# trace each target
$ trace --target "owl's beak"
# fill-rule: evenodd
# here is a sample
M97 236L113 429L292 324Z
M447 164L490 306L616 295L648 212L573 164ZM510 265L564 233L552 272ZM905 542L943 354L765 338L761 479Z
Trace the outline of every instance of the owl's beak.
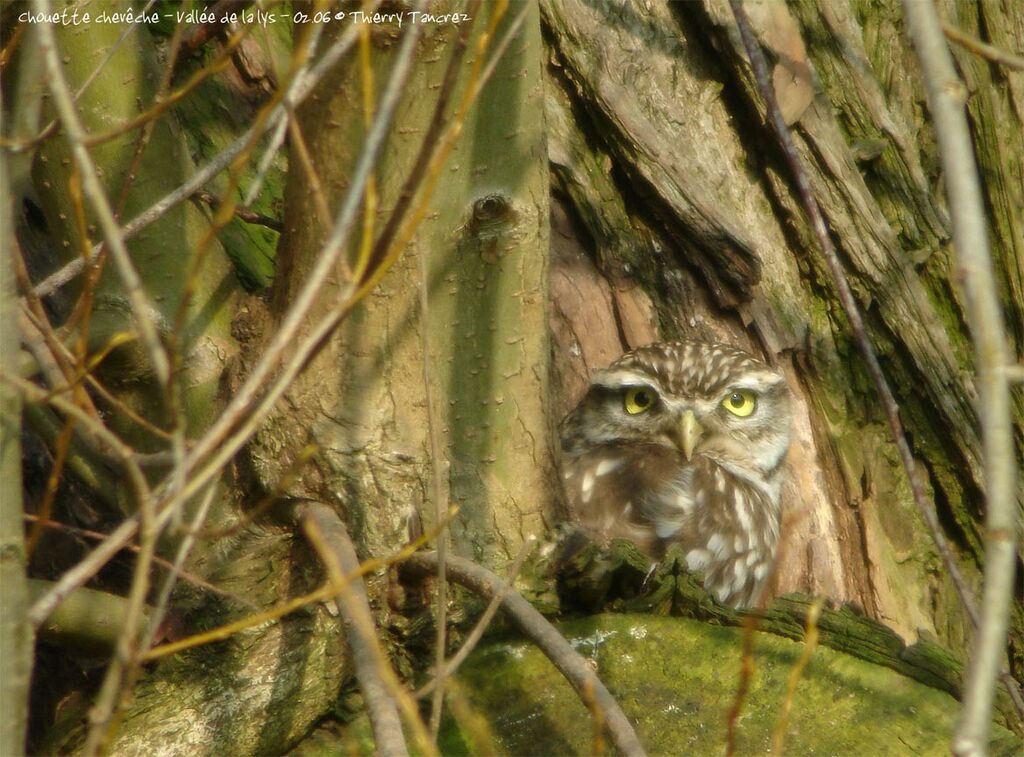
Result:
M674 435L674 440L679 448L683 453L688 462L691 458L693 453L703 433L703 428L697 420L692 410L686 410L680 419L679 424Z

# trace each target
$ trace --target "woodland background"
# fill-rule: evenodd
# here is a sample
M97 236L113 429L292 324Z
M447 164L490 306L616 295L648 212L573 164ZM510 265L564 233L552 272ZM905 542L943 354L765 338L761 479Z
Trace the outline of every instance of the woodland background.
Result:
M424 681L440 623L453 652L480 613L481 602L443 579L417 583L427 567L386 567L411 539L500 572L528 549L515 585L549 616L591 615L608 608L691 615L718 626L745 622L709 601L668 563L648 588L628 546L587 556L556 583L549 558L562 515L555 472L556 424L577 400L590 373L636 345L691 336L735 343L783 368L796 401L783 543L772 595L807 594L775 604L765 627L799 639L824 598L823 641L960 696L972 635L970 616L915 500L883 409L767 115L727 0L678 3L597 1L276 4L222 1L212 23L177 22L173 12L203 4L149 3L157 23L60 25L17 21L51 3L10 3L1 8L3 103L3 476L4 699L30 701L29 749L124 753L280 753L297 747L324 718L346 719L363 656L396 694L383 649L404 681ZM752 26L772 66L774 90L901 415L921 492L969 593L979 594L985 557L986 462L967 305L952 246L953 226L922 72L897 1L831 0L825 3L746 3ZM1010 362L1020 363L1024 326L1024 76L1011 52L1024 50L1024 12L1009 0L937 2L965 99ZM1018 567L995 722L1021 734L1013 689L1024 673L1024 607ZM466 725L500 717L466 713L465 682L449 687L447 712L468 734L514 750L514 737ZM249 618L250 628L159 660L149 648ZM382 560L334 604L338 576L360 560ZM145 7L103 0L57 3L96 14ZM275 23L219 23L225 12L276 13ZM410 23L415 10L468 15L461 23ZM1016 386L1009 410L1019 458L1024 396ZM253 615L302 596L295 613L254 625ZM353 11L406 14L404 22L352 23ZM24 618L38 636L29 691ZM345 646L345 620L378 640ZM614 694L652 674L626 666ZM27 726L10 711L3 730L12 745ZM424 711L429 730L441 715L439 698ZM685 663L692 639L671 651ZM663 726L640 724L643 742ZM1012 511L1024 508L1019 476Z

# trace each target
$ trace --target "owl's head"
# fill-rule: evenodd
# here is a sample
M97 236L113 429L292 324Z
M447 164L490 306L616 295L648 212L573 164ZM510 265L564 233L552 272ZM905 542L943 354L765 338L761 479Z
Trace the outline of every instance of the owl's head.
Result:
M654 444L674 448L687 460L704 454L721 464L760 475L777 469L788 448L790 423L789 394L783 374L745 352L727 345L692 341L656 343L632 351L592 376L587 393L562 425L562 449L570 455L583 453L603 444Z

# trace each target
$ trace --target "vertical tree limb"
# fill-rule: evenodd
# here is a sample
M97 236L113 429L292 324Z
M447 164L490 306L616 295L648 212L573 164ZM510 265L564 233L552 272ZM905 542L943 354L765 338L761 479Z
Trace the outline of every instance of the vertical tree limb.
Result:
M996 680L1004 655L1015 568L1016 535L1015 496L1016 466L1006 368L1010 365L1002 313L991 260L981 187L965 112L966 88L957 75L933 4L903 0L903 7L928 93L928 101L938 142L953 227L954 244L959 277L963 285L975 353L986 484L986 553L981 611L965 689L963 709L951 749L958 754L985 754L988 744Z
M25 612L27 603L25 576L26 560L22 520L21 451L20 445L21 419L20 394L12 384L0 381L0 607L4 608L0 616L0 699L5 703L0 718L0 754L20 754L24 749L27 721L27 700L30 667L31 635ZM11 326L16 322L17 302L12 261L14 247L13 198L9 181L9 163L5 154L0 168L0 310L0 365L17 365L18 331Z

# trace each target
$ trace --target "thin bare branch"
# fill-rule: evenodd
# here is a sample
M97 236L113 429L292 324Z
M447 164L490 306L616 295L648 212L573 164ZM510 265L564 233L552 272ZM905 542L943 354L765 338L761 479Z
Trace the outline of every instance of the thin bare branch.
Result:
M1017 71L1024 71L1024 57L1009 52L984 42L948 23L942 23L942 31L949 40L958 44L973 53L995 63Z
M283 222L278 219L263 215L252 210L244 205L234 205L234 216L247 223L264 226L279 233L283 231ZM224 201L212 193L203 191L196 194L200 200L214 209L218 208Z
M247 598L221 588L188 571L179 568L177 571L180 578L195 586L211 593L216 594L241 605L254 609L255 605ZM101 541L107 538L108 534L81 528L52 520L43 521L31 513L24 513L24 520L33 523L39 523L46 529L57 530L94 541ZM158 556L154 558L154 564L168 571L176 569L174 563ZM125 551L138 553L140 548L136 545L130 543L124 546Z
M216 641L226 639L240 631L258 626L281 618L308 605L334 597L337 593L337 588L329 581L312 592L229 624L151 649L142 656L144 660L153 660ZM457 513L459 509L454 507L449 510L448 516L444 522L427 533L411 542L395 553L382 558L370 558L359 565L358 569L343 577L346 582L406 560L434 538L440 529L446 526Z
M954 754L979 755L987 752L997 677L1006 653L1008 621L1014 588L1017 531L1015 493L1016 469L1009 388L1005 369L1011 362L990 251L983 196L965 109L967 92L956 71L933 4L904 0L903 7L928 93L928 100L939 148L952 222L958 277L965 293L967 315L975 350L979 413L982 431L986 493L985 543L986 548L980 624L976 631L959 723L951 746Z
M501 604L511 620L552 662L580 695L592 686L593 700L602 712L613 743L622 754L638 757L645 752L632 726L613 697L588 664L560 633L525 599L515 591L508 591ZM505 583L500 577L483 567L463 558L450 555L447 560L447 573L451 580L483 596L491 597L503 590ZM404 564L411 574L421 577L430 577L436 574L438 556L433 551L414 554Z
M809 177L802 164L800 154L778 105L765 57L755 38L741 0L728 0L734 15L757 82L757 87L767 107L768 115L785 157L802 206L821 248L821 252L830 271L839 301L847 318L854 341L876 389L912 493L914 503L927 528L945 567L959 594L966 612L974 623L977 618L976 602L949 548L932 504L927 497L903 428L898 405L878 360L857 302L831 239L826 222L812 189Z
M359 562L344 524L333 509L321 503L309 502L299 506L297 512L309 540L319 554L327 569L337 593L337 600L345 621L352 658L374 735L375 749L380 755L409 755L402 731L397 702L403 694L409 703L413 721L419 726L420 740L429 744L429 737L409 696L404 690L379 644L364 585L359 577L347 583L342 575L357 570Z
M825 601L824 597L818 597L813 601L808 610L805 628L805 636L800 656L790 672L785 695L778 720L772 736L772 743L771 754L776 755L783 755L784 744L789 715L791 711L795 693L801 677L809 662L818 643L818 620Z
M507 593L514 584L515 579L523 563L536 543L536 537L531 535L524 542L518 554L509 568L506 580L506 585L493 595L483 613L457 652L444 666L442 670L443 675L437 675L416 692L416 698L422 698L434 691L447 685L447 681L458 669L482 638Z

